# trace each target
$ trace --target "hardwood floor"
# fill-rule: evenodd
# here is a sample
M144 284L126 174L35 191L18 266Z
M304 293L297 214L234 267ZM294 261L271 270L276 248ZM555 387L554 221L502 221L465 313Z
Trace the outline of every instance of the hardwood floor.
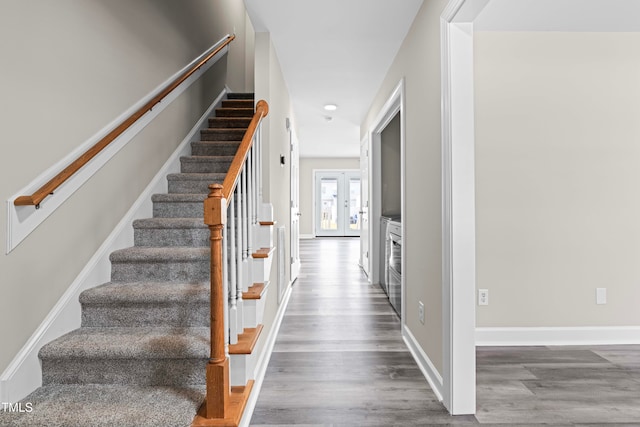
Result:
M477 418L483 425L490 423L511 424L519 423L532 424L594 426L617 425L640 426L640 346L600 346L582 347L477 347Z
M358 265L359 239L327 238L301 241L302 268L291 297L274 349L252 420L251 426L295 425L300 426L424 426L431 424L446 424L452 419L431 390L401 338L399 319L391 307L385 294L378 286L369 285ZM474 417L466 417L466 423L475 423Z
M328 238L301 241L302 270L295 284L251 422L251 426L408 426L473 425L529 426L533 425L574 426L640 426L640 346L566 347L480 347L477 351L477 416L450 416L432 392L401 338L399 321L382 290L369 284L358 266L359 239Z

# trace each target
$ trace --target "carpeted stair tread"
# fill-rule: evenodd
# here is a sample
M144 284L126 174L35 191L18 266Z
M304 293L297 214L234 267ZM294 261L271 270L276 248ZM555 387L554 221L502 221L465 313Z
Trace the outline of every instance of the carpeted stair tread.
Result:
M210 233L207 226L204 222L203 218L147 218L133 221L134 235L134 242L135 246L142 247L206 247L210 246Z
M227 173L176 173L167 175L167 181L208 181L213 184L214 183L222 183Z
M81 304L131 304L154 303L189 302L210 301L209 283L204 282L198 283L149 282L139 282L113 283L109 282L94 288L82 292L79 299Z
M82 327L68 333L41 348L39 356L44 362L50 359L96 359L100 360L117 359L138 359L142 360L155 359L198 359L208 357L210 349L209 342L210 332L208 327L129 327L95 328Z
M187 202L203 202L207 198L208 194L200 193L196 194L188 193L161 193L152 195L152 202L176 203Z
M179 262L198 261L204 259L210 259L210 248L176 247L130 247L123 249L117 250L111 253L110 257L111 263L124 262L163 262L170 261Z
M182 188L182 190L191 191L199 191L202 193L190 193L180 192L160 194L155 194L152 196L153 208L153 218L198 218L202 219L204 216L204 201L208 196L209 191L208 184L202 184L203 181L198 181L203 185L194 185L192 181L187 183L187 188Z
M216 155L235 156L242 140L232 141L203 141L205 140L197 142L191 142L192 156L209 156Z
M214 111L216 111L216 117L245 117L251 118L254 114L254 108L218 108Z
M254 99L255 95L254 93L232 92L234 93L228 93L227 96L228 99Z
M210 193L209 184L222 184L227 173L180 173L176 174L171 174L167 176L169 194L206 194Z
M186 156L180 158L181 168L181 173L226 173L228 170L233 160L234 156Z
M254 108L254 100L252 99L228 99L222 101L221 106L223 108Z
M181 161L191 162L210 163L229 163L233 161L234 156L223 156L214 155L210 156L185 156L181 157ZM217 172L208 172L211 173L219 173ZM182 173L188 173L187 171ZM213 140L209 142L214 142Z
M222 183L222 182L227 174L223 172L212 173L170 173L167 177L167 181L211 181L212 184L218 183ZM211 141L207 144L214 144L216 143Z
M210 128L206 129L202 129L200 132L200 141L236 141L240 142L244 136L246 129L238 128L239 129L227 128Z
M133 220L133 227L139 229L201 229L206 229L209 227L199 218L148 218L144 219Z
M170 387L166 386L106 385L99 384L77 385L62 384L43 386L22 400L33 404L33 411L29 413L12 413L0 411L0 426L5 427L157 427L189 427L194 416L205 397L205 386Z
M219 117L212 117L208 119L209 128L242 128L247 129L251 121L251 118L241 117L225 117L227 118Z
M85 291L80 296L80 301L82 305L82 327L135 327L146 326L169 327L207 327L210 323L210 284L206 282L196 283L160 282L142 281L144 282L107 283Z

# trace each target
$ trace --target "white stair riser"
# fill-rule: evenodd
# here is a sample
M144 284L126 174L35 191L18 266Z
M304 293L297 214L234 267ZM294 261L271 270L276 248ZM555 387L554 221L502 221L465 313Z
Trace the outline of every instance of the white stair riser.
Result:
M243 279L242 288L244 292L248 291L249 287L253 285L251 270L252 272L252 267L253 259L249 258L244 261L243 262L242 275Z
M274 247L273 236L273 231L274 225L264 226L265 225L259 227L258 234L258 243L260 247Z
M255 375L255 367L257 358L257 354L251 354L247 355L230 355L230 380L231 386L245 386L249 380L254 379Z
M252 265L252 283L261 283L269 281L272 262L273 258L273 253L269 257L265 258L254 258Z
M263 323L266 300L268 290L263 294L261 299L257 300L243 300L244 308L244 328L255 328L259 324Z
M266 221L274 221L273 205L270 203L263 203L260 210L260 216L261 220Z

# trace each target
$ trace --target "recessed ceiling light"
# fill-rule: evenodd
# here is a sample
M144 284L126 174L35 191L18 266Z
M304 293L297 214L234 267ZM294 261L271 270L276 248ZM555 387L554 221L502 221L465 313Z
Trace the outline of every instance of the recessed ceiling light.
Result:
M337 105L333 104L326 104L325 106L324 104L324 109L328 111L335 111L337 109Z

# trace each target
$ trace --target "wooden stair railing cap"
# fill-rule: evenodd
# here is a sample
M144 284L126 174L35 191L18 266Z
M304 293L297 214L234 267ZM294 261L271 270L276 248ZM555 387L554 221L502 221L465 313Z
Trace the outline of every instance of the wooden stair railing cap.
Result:
M77 172L138 120L198 70L227 46L232 41L235 39L235 35L230 35L216 48L196 64L168 85L157 95L137 110L99 141L91 147L59 173L42 186L31 195L20 196L14 200L14 205L19 206L23 206L34 205L37 209L44 199L50 195L61 185Z

